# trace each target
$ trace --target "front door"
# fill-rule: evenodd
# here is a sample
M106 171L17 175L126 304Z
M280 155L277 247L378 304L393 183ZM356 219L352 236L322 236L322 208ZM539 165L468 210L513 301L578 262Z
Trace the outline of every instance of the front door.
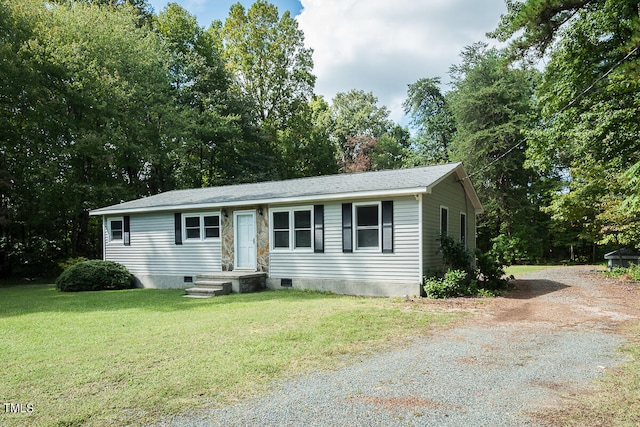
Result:
M234 213L235 233L235 269L256 270L256 224L255 211L237 211Z

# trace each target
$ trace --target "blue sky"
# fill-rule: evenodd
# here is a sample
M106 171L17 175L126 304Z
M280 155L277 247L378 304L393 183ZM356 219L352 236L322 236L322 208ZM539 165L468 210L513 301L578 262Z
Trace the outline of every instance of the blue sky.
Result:
M384 105L391 110L391 118L405 126L407 120L403 116L402 103L406 97L408 85L426 77L440 77L443 82L448 81L448 69L459 62L459 54L464 47L481 40L496 46L496 41L487 38L486 33L495 29L506 8L504 0L269 0L281 13L288 9L305 35L305 44L314 50L314 73L317 78L315 92L330 102L337 93L357 89L373 93L379 100L379 105ZM201 26L208 27L213 20L226 20L230 6L238 0L174 0L196 17ZM149 0L157 14L170 2L166 0ZM239 2L248 9L255 0L243 0Z

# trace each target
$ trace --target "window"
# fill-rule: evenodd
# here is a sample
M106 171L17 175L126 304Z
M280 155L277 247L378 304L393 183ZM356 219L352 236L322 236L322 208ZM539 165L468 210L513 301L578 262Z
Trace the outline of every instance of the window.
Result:
M204 238L220 238L220 216L204 216Z
M440 207L440 234L443 235L448 235L448 208L444 207Z
M185 221L186 239L200 239L200 217L185 217Z
M356 223L356 249L379 249L380 231L379 204L375 205L361 205L355 207Z
M302 211L294 211L294 228L295 244L295 248L311 248L311 211L307 210Z
M187 240L204 240L214 238L220 238L220 215L203 214L205 215L200 215L184 216L184 235Z
M272 244L274 249L282 249L297 250L295 249L310 250L313 248L313 242L314 220L311 208L299 208L276 211L272 211ZM323 237L318 235L319 240L323 243ZM323 247L318 249L322 251Z
M462 244L466 247L466 227L467 229L466 220L466 214L461 212L460 215L460 240Z
M113 219L109 221L109 235L110 241L123 241L123 221L121 217L117 219Z
M289 248L289 233L289 211L283 212L273 212L273 217L274 248Z
M394 204L392 200L388 200L372 204L364 204L342 203L342 251L345 253L352 253L354 240L356 249L366 251L378 251L382 248L382 253L394 253Z

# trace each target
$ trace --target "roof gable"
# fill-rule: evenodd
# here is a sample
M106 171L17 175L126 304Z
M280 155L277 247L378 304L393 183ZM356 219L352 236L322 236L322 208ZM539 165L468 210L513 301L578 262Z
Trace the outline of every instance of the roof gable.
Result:
M461 180L476 211L481 211L482 207L472 186L468 179L461 163L451 163L442 165L359 173L331 175L287 180L170 191L90 211L92 215L99 215L183 209L210 208L238 205L337 199L383 195L389 196L394 195L429 193L431 188L450 174L456 173Z

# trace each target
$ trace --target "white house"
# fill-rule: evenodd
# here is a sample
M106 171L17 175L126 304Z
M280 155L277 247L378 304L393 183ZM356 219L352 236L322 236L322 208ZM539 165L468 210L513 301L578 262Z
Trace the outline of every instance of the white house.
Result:
M322 290L345 294L381 296L418 295L424 272L440 266L439 237L442 232L462 241L472 251L475 247L476 214L482 213L482 206L461 162L442 165L383 171L335 175L278 181L172 191L94 210L90 215L103 216L104 258L124 264L136 277L141 286L153 288L185 288L193 285L194 277L205 274L222 277L239 276L259 277L267 287L276 289L284 287ZM238 284L234 282L234 291L243 291Z

